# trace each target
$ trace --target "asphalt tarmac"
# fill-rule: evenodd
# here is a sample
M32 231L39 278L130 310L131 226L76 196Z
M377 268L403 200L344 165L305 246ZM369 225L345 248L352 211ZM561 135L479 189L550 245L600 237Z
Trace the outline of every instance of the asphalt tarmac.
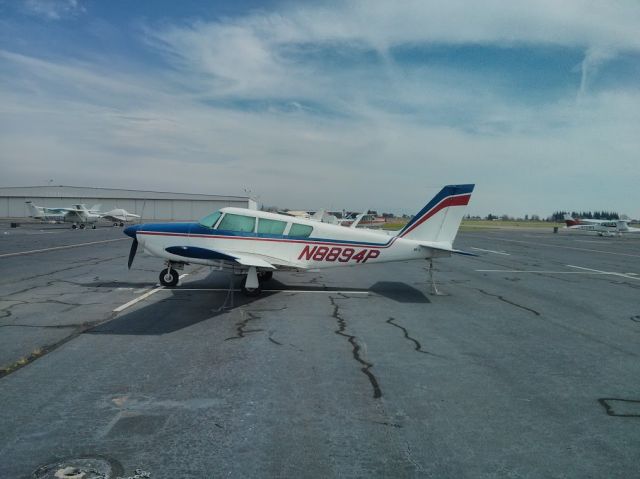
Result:
M188 265L177 289L157 287L161 260L138 254L130 272L125 265L131 241L117 228L77 231L61 226L24 226L16 229L0 224L0 478L54 477L55 472L73 466L87 478L128 477L175 478L252 477L619 478L640 477L640 237L606 238L546 230L462 230L455 246L476 253L477 257L458 256L436 261L437 296L431 292L425 262L394 263L305 273L276 273L261 297L249 299L228 291L228 275Z

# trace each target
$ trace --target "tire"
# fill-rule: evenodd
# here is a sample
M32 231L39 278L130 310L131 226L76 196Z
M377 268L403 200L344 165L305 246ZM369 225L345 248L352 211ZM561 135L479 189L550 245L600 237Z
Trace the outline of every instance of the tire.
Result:
M162 286L168 287L172 287L176 286L179 280L179 276L178 272L174 269L165 268L161 272L159 276L159 281Z
M242 288L242 292L245 296L250 297L256 297L260 295L262 290L261 291L261 287L255 288L246 288L243 284Z
M80 224L79 227L81 229L85 229L86 225L84 224Z
M120 222L119 225L120 227L124 227L124 222Z
M94 223L92 226L92 229L96 229L96 225Z
M77 230L77 225L76 224L72 224L72 227L71 228L75 230L76 228Z
M258 273L258 279L260 283L265 282L271 280L273 276L273 271L262 271Z

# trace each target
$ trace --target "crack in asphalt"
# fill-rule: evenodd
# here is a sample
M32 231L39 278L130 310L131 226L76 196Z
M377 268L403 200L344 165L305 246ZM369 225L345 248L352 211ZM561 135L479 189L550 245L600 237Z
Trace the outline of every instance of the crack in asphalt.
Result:
M495 297L504 302L511 305L521 309L525 310L534 314L538 316L542 315L537 311L528 307L519 304L506 299L503 296L490 293L482 289L478 288L475 288L480 292L488 296Z
M255 314L251 311L240 309L240 316L246 318L236 324L237 336L228 337L223 341L227 341L235 339L239 339L244 338L246 334L264 331L263 329L244 329L250 321L261 318L261 316Z
M63 272L66 272L75 269L81 268L85 266L93 266L110 261L117 259L121 259L124 257L122 255L91 261L84 261L70 264L74 265L66 268L62 268L57 270L35 275L29 277L17 278L19 279L1 283L0 284L8 284L13 283L17 281L23 281L30 280Z
M347 334L345 333L346 327L346 321L340 314L340 306L335 302L339 299L329 295L330 301L334 309L332 315L332 317L338 321L338 329L334 331L336 334L347 338L352 347L352 354L354 359L363 366L360 370L366 375L370 382L373 389L373 396L376 400L382 396L382 392L376 377L370 370L375 365L363 359L360 355L360 346L357 342L356 336ZM352 298L346 297L347 300Z
M414 350L420 353L437 357L442 357L442 356L422 349L421 343L416 339L410 336L407 329L400 325L394 322L395 318L391 317L385 322L391 325L402 330L405 338L414 343Z

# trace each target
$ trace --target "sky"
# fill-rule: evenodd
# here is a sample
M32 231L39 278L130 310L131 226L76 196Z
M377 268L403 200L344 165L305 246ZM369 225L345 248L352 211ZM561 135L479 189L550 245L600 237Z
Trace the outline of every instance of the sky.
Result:
M471 215L548 215L558 210L609 210L640 218L640 3L636 1L549 0L419 1L354 0L350 2L145 0L0 0L0 187L54 184L232 195L252 194L261 204L293 209L372 210L414 214L445 184L476 183L468 211Z

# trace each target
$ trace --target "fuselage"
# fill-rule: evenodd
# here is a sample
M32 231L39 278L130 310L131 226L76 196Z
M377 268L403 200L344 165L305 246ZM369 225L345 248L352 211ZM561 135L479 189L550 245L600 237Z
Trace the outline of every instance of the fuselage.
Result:
M244 254L255 255L280 269L312 269L427 258L448 254L429 249L427 243L371 231L355 229L272 213L230 207L220 210L220 217L209 226L205 223L177 223L145 224L129 227L125 232L136 237L138 242L148 253L171 261L194 263L215 266L223 259L224 255ZM175 247L196 248L222 253L221 257L193 258L169 253L166 249ZM224 221L228 214L233 221L242 216L242 223L236 220L238 227L228 228L232 221ZM451 248L450 244L432 244L437 247ZM252 226L250 218L255 220Z

